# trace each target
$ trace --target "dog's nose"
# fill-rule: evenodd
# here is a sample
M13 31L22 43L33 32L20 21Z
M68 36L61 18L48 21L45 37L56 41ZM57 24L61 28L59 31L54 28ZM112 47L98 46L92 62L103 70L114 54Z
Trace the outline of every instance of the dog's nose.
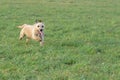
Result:
M40 29L40 31L43 31L43 29Z

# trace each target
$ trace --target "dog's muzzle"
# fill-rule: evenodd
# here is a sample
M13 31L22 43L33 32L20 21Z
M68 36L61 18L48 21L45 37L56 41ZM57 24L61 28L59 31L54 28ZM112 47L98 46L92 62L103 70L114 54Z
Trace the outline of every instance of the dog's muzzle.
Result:
M44 39L44 34L43 29L40 29L40 33L39 38L40 36L42 42Z

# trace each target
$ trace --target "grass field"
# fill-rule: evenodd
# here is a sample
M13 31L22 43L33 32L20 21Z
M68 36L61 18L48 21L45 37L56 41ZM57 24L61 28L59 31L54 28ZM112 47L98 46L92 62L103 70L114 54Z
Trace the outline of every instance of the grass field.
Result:
M120 0L64 0L0 0L0 80L120 80ZM46 25L45 30L45 44L42 48L37 41L31 40L29 44L25 44L25 38L21 41L18 39L20 30L16 27L25 23L30 24L34 24L36 19L42 19Z

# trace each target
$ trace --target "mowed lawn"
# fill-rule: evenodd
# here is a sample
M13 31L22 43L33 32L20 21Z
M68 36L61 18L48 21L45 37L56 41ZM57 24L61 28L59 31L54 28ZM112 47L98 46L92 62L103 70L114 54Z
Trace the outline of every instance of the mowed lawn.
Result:
M120 0L0 0L0 80L120 80ZM27 44L25 42L25 38L20 41L19 36L20 29L16 27L25 23L28 24L34 24L36 19L40 19L44 21L45 25L45 42L44 47L40 47L39 42L32 40Z

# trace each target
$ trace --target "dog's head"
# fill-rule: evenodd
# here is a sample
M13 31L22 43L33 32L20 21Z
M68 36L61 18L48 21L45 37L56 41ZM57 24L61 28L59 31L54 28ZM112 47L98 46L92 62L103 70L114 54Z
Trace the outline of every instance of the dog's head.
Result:
M37 20L35 25L37 29L41 32L43 32L45 26L43 22L41 20Z
M36 22L35 25L36 28L39 33L39 37L43 40L40 41L44 41L44 27L45 27L44 23L40 20Z

